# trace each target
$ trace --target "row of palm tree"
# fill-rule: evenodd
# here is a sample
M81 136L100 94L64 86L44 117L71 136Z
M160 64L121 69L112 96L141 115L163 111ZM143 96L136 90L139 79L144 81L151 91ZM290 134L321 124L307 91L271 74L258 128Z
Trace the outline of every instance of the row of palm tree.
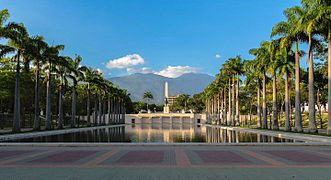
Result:
M24 65L24 71L34 70L35 93L34 108L35 106L34 119L34 123L33 130L41 130L40 111L40 87L42 78L46 79L46 119L45 130L53 129L52 120L52 97L52 88L55 80L60 82L58 86L59 99L58 108L58 119L57 128L62 130L64 121L63 102L63 90L68 84L72 84L71 127L77 127L77 95L76 88L79 83L86 85L87 93L87 123L91 126L91 103L90 96L94 94L98 100L95 103L93 125L104 125L106 113L108 113L108 123L123 123L125 110L124 99L128 97L126 92L116 87L110 82L104 79L101 73L94 69L81 65L82 59L78 54L75 58L61 55L61 51L64 49L64 45L49 45L42 36L30 36L23 23L7 22L9 15L7 8L0 11L0 39L4 39L5 44L0 44L0 58L7 57L16 62L15 79L15 94L14 109L13 132L21 132L21 126L20 77L22 65ZM100 105L97 107L97 102Z
M214 82L209 85L205 90L207 112L224 114L228 114L228 118L221 117L221 120L227 119L231 125L235 125L238 120L234 117L239 115L239 111L234 109L240 107L238 104L239 80L239 75L245 75L245 86L250 86L255 87L256 91L258 127L264 128L268 128L267 113L267 82L272 80L272 111L271 128L276 130L279 129L278 116L279 109L277 104L279 100L279 93L277 93L277 81L284 78L285 84L284 94L285 118L285 131L291 131L290 115L291 111L290 104L290 100L289 83L294 73L295 79L295 125L294 130L298 132L303 132L302 121L300 78L300 70L300 59L306 54L299 48L299 44L308 44L307 56L308 72L308 84L309 96L308 100L309 108L309 123L308 128L309 132L317 132L315 109L314 70L314 63L313 52L318 47L327 43L328 69L328 104L331 105L331 52L330 48L331 44L331 1L327 0L301 0L301 6L297 6L286 9L284 13L286 20L278 23L273 27L270 35L271 41L261 41L260 47L252 49L248 52L256 58L252 60L240 61L240 57L236 57L237 63L233 58L226 61L222 67ZM327 133L331 135L331 106L328 106L328 122ZM222 104L210 110L210 107L214 107L215 101L219 101L223 100ZM262 114L260 100L261 90L262 88ZM225 103L228 96L229 102ZM229 94L226 96L227 90Z

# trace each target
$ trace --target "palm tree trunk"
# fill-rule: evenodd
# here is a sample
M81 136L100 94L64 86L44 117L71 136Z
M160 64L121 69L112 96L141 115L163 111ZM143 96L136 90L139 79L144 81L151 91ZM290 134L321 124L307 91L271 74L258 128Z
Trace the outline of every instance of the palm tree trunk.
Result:
M236 91L236 113L235 120L238 125L240 125L239 118L239 76L237 73Z
M235 118L236 114L235 109L235 79L233 75L232 81L233 79L232 90L232 102L231 100L232 106L232 113L231 122L234 127L236 125Z
M115 115L114 111L115 113L115 103L114 98L112 98L111 103L111 114L112 112L111 119L111 124L114 124Z
M225 122L223 122L226 127L227 125L227 97L226 99L227 96L226 91L226 87L224 87L224 94L223 92L224 99L223 97L224 101L224 106L223 117L223 121Z
M52 122L51 101L51 63L49 63L48 75L47 86L47 92L46 109L46 130L48 130L52 129Z
M35 80L35 104L34 102L35 106L34 119L34 128L32 129L36 130L40 130L40 120L39 116L40 114L39 99L39 88L40 72L40 67L39 62L38 60L36 65Z
M94 126L97 126L98 125L97 118L98 120L98 115L97 111L98 107L98 94L97 91L95 95L94 110L94 118L93 116L94 120Z
M16 72L15 75L15 94L14 111L13 129L12 131L15 132L20 132L21 130L21 123L20 125L21 118L20 101L20 51L18 51L17 56Z
M321 110L320 95L320 91L321 90L317 89L316 98L317 96L316 102L319 114L320 125L320 129L323 129L322 114Z
M218 93L217 98L217 122L215 123L219 124L220 118L220 93Z
M63 81L63 76L61 76L61 80L60 84L61 83L59 87L59 115L58 124L57 128L60 129L64 128L63 127L63 97L62 93L63 83L64 79Z
M103 114L102 121L102 125L105 125L106 115L106 103L107 102L103 101Z
M90 123L91 120L91 116L90 118L91 114L90 116L91 111L90 106L90 85L88 82L87 87L87 126L91 126L91 121Z
M76 87L77 83L75 79L73 85L72 100L72 111L71 122L71 126L72 128L76 127L76 106L77 102Z
M229 90L228 94L229 92L228 105L229 105L228 108L228 117L229 125L232 125L231 118L231 113L232 109L231 106L232 108L231 103L231 81L229 78Z
M263 103L262 107L263 105L263 112L262 116L263 120L262 123L262 127L263 129L267 129L268 128L267 115L266 97L266 74L264 71L263 74L264 72L263 77L263 93L262 95Z
M286 72L285 87L285 131L291 131L290 116L290 109L289 105L290 107L289 89L289 76L290 76L288 71Z
M272 109L273 113L272 120L272 129L277 130L279 129L278 123L278 119L277 104L277 91L276 84L277 86L276 77L276 72L274 72L273 79L273 105Z
M221 96L220 101L220 108L219 115L220 119L219 124L222 124L223 118L223 110L224 106L223 101L224 96L223 93L223 88L220 93L220 98Z
M315 113L315 102L314 83L314 69L312 49L312 36L313 35L309 34L309 46L308 50L309 66L309 127L308 125L309 132L315 132L317 131Z
M330 135L331 133L331 31L330 29L328 36L328 121L327 134Z
M114 101L115 105L114 103L114 124L117 124L118 118L117 114L118 114L117 110L118 111L117 107L118 109L118 105L117 98L115 98Z
M123 111L122 100L120 100L119 105L119 124L121 124L123 119L122 114Z
M111 114L111 99L109 93L108 95L108 124L107 122L108 126L110 124Z
M122 124L125 124L125 118L126 110L125 103L123 100L122 105Z
M302 122L301 107L301 103L300 86L300 69L299 56L298 47L298 43L296 40L295 45L296 43L295 52L295 93L296 91L295 100L295 131L300 132L302 132Z
M100 93L99 94L99 108L98 121L98 125L101 125L102 121L102 99Z
M261 113L260 98L260 83L258 82L257 97L257 109L258 123L258 127L261 128L262 126L261 117Z

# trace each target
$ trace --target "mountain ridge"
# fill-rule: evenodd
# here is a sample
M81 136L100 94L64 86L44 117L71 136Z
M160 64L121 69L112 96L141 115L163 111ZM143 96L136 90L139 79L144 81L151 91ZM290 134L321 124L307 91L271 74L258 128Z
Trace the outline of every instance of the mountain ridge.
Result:
M146 74L140 73L136 73L130 75L110 78L109 80L115 85L116 85L123 89L127 89L130 94L132 101L144 101L142 97L145 91L149 91L153 94L154 98L150 103L163 104L164 98L164 83L167 81L169 85L169 95L172 96L182 93L188 94L192 95L201 92L209 84L214 80L214 77L207 74L197 73L187 73L180 76L176 78L171 78L151 73Z

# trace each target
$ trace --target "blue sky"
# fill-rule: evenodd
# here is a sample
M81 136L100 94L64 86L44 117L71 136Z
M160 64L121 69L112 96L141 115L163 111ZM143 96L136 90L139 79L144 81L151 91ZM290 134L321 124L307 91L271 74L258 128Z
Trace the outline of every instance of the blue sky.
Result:
M252 57L247 53L250 48L258 47L261 40L268 40L272 26L276 23L284 19L282 12L286 8L299 4L300 0L164 0L52 0L0 0L0 9L7 8L11 14L10 21L23 22L28 29L31 35L43 35L49 44L65 44L65 50L62 54L73 56L77 54L82 55L85 65L101 69L106 77L125 75L136 72L150 72L171 77L175 77L185 72L199 72L213 75L218 73L221 64L228 58L240 55L246 60Z

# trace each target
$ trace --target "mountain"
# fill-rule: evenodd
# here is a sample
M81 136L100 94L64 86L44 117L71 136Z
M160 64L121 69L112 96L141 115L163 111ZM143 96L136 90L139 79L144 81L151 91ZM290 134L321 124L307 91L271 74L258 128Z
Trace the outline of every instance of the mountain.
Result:
M132 101L143 101L142 97L145 91L149 91L153 94L154 98L150 103L163 104L164 98L164 84L167 80L169 88L169 95L171 96L176 95L180 93L183 93L192 95L201 92L209 84L214 80L214 77L206 74L192 73L183 74L183 75L176 78L170 78L150 73L151 74L145 74L137 73L131 75L119 77L110 78L111 82L123 89L127 89L130 94Z

